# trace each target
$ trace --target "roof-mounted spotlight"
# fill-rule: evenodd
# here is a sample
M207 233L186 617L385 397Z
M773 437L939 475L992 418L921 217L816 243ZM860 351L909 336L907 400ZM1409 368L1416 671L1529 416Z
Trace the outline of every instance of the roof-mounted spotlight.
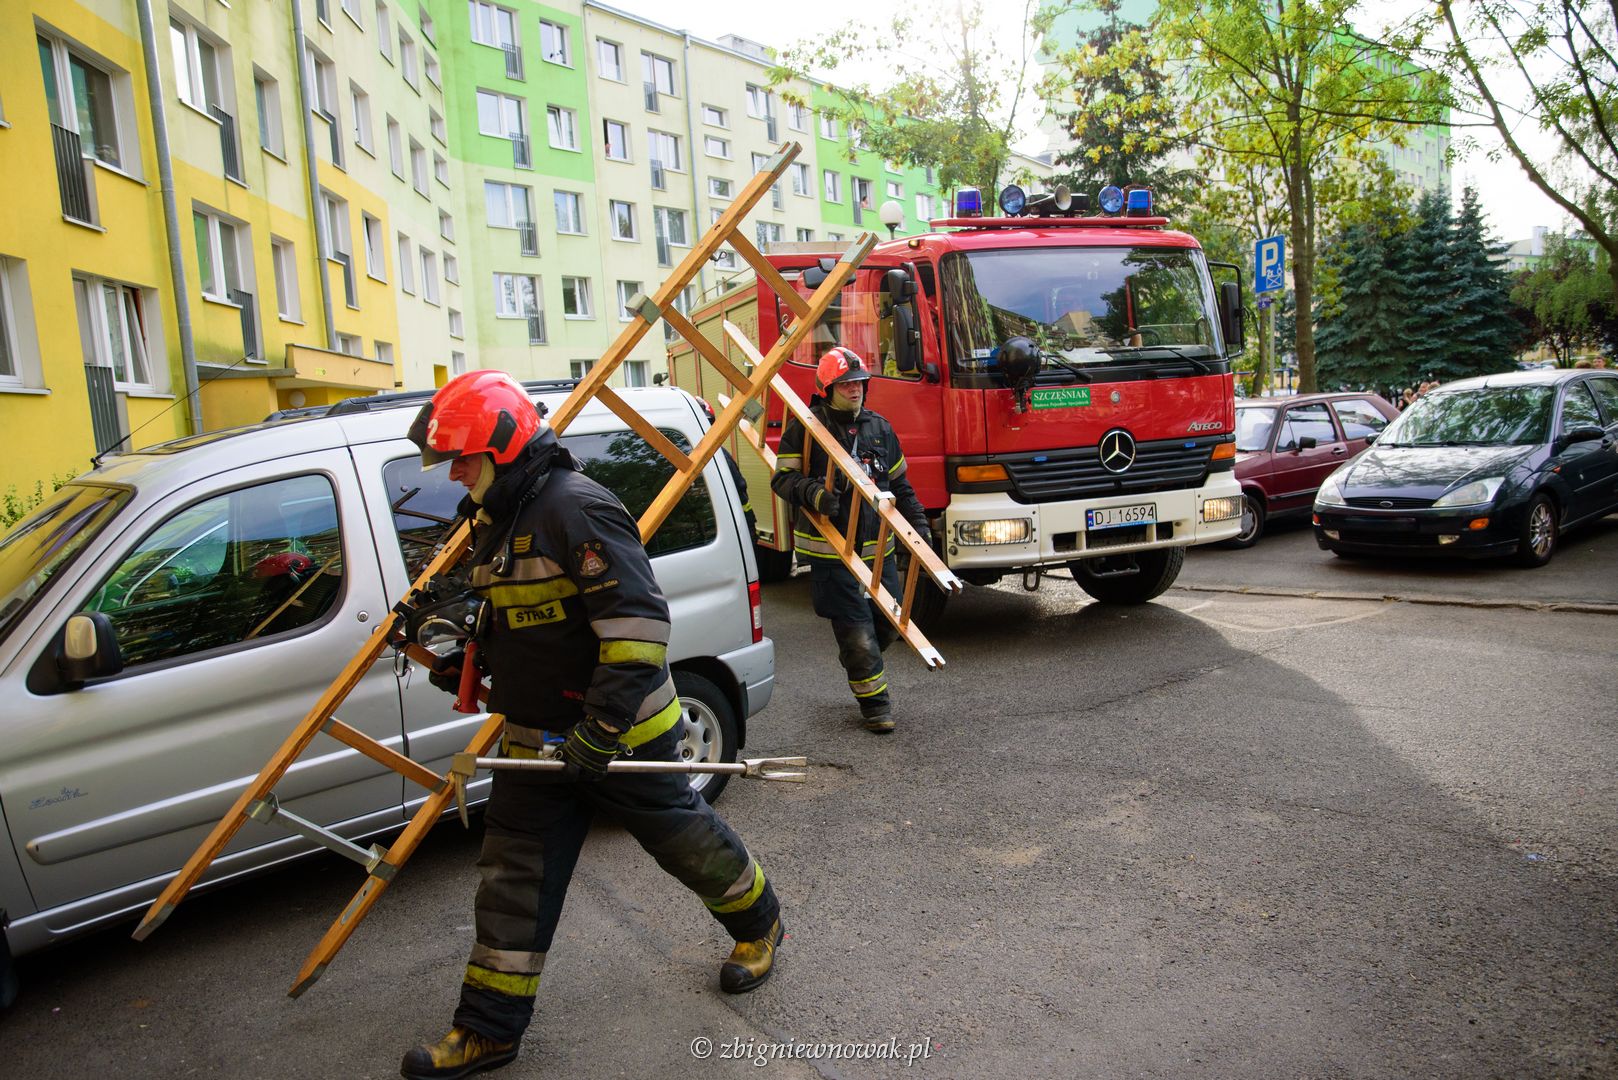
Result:
M1027 197L1024 189L1016 185L1009 185L1000 192L998 202L1000 208L1007 216L1016 217L1023 213L1027 205Z
M1102 211L1107 214L1117 214L1123 210L1125 203L1124 193L1117 185L1107 185L1100 190L1098 197L1098 202Z

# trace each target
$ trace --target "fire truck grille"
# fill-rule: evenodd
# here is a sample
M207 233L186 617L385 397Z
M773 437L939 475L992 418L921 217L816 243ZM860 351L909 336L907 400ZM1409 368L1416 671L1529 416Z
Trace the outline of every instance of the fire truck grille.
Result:
M1025 504L1186 489L1200 486L1207 478L1213 442L1167 441L1138 443L1133 465L1118 474L1101 467L1098 448L1091 447L1002 458L1012 479L1012 497Z

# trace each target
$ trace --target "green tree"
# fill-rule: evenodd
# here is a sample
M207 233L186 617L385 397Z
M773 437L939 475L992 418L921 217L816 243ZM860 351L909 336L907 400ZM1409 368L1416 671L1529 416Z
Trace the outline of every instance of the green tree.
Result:
M1153 43L1178 74L1179 89L1189 97L1186 111L1192 143L1211 149L1235 168L1255 166L1279 180L1287 211L1289 255L1299 311L1314 311L1317 250L1324 215L1321 182L1352 149L1383 141L1401 142L1409 129L1442 121L1445 92L1440 77L1402 62L1420 42L1419 31L1394 33L1386 42L1369 42L1346 31L1356 0L1161 0L1150 26ZM1296 352L1302 390L1317 387L1313 320L1300 318L1296 324Z
M1032 38L1036 0L1024 0L1016 30L1019 34L1018 60L1004 60L993 39L1006 19L985 19L981 0L960 0L953 7L920 18L900 17L878 28L855 23L822 37L798 43L779 56L769 78L773 87L814 79L820 71L830 75L854 62L879 62L892 78L884 84L825 85L834 101L818 106L823 114L837 118L858 134L859 146L888 160L937 169L940 188L948 191L962 185L977 186L992 200L1006 169L1020 111L1031 87ZM794 104L809 104L783 88L783 97Z
M1399 277L1405 262L1403 250L1407 230L1365 221L1348 227L1322 249L1322 270L1334 279L1333 300L1322 303L1317 313L1318 374L1321 385L1364 385L1383 390L1410 385L1414 366L1405 336L1407 319Z
M1456 373L1485 374L1509 369L1522 343L1522 331L1511 302L1513 279L1500 260L1505 246L1494 243L1483 217L1476 190L1469 186L1463 190L1461 207L1451 234L1449 256L1455 280L1453 304L1445 330L1447 358Z
M1170 80L1140 25L1119 18L1120 0L1094 0L1093 8L1107 18L1070 48L1053 48L1057 43L1046 36L1045 49L1050 55L1049 73L1040 85L1041 93L1074 146L1056 157L1056 163L1069 171L1054 178L1077 192L1093 193L1108 184L1137 184L1152 187L1159 211L1174 215L1197 176L1196 170L1167 166L1164 158L1185 146L1178 115L1172 97Z
M1464 0L1460 17L1454 0L1439 0L1436 17L1451 35L1445 55L1468 104L1486 118L1503 140L1504 150L1535 186L1566 212L1604 253L1611 294L1618 300L1618 2L1602 0ZM1554 139L1555 159L1535 158L1517 137L1517 127L1525 117ZM1501 101L1499 87L1518 80L1528 86L1525 106ZM1556 180L1555 167L1565 167L1577 178L1571 191Z
M1446 381L1459 376L1447 362L1448 324L1454 313L1455 275L1451 261L1450 240L1454 224L1448 199L1438 193L1428 192L1419 197L1412 225L1403 235L1397 249L1398 294L1392 301L1399 311L1405 352L1411 366L1410 376L1420 381L1435 378Z
M1618 345L1618 309L1607 287L1610 276L1605 253L1584 238L1562 235L1548 238L1545 254L1537 266L1519 277L1511 293L1513 301L1526 312L1531 343L1548 345L1555 352L1559 366L1571 366L1575 351L1599 345L1610 351Z

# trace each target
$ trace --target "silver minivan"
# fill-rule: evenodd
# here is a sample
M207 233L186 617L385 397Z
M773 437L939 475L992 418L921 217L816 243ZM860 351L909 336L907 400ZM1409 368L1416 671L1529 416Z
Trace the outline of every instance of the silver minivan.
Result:
M0 843L0 910L10 954L0 955L0 994L10 975L10 958L143 911L413 580L452 517L463 491L441 467L425 473L405 431L425 395L401 394L345 401L325 412L188 438L115 457L63 488L0 540L0 811L10 843ZM764 634L753 549L732 478L716 458L647 545L674 618L669 657L685 712L685 757L734 761L750 718L771 699L774 645ZM410 782L333 740L319 736L276 789L281 806L356 840L399 828L426 796ZM373 666L338 710L338 719L442 774L482 720L455 712L419 669L388 656ZM668 462L604 406L591 402L562 438L586 469L639 516L673 471ZM309 852L313 845L278 828L249 822L203 879L215 883ZM696 399L673 387L619 390L623 398L683 450L695 445L708 424ZM86 680L63 652L64 625L80 612L100 612L115 632L120 656L109 672ZM539 401L558 407L568 384L531 385ZM706 797L716 797L724 778L699 777Z

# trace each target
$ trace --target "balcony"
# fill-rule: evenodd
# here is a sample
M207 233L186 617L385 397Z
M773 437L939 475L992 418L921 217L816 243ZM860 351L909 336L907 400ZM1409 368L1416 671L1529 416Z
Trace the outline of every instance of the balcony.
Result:
M655 82L643 82L643 89L646 112L660 113L659 96Z
M522 221L517 223L520 242L520 254L527 256L536 256L540 255L537 237L537 228L534 223Z
M242 171L236 127L233 116L216 105L209 105L209 113L220 124L220 135L223 170L226 177L239 183L245 183Z
M525 135L510 135L513 149L514 167L524 169L529 169L533 167L529 138Z
M227 295L230 301L239 306L244 346L243 357L249 360L262 360L258 343L254 297L251 293L232 288L228 290Z
M529 345L546 344L546 330L543 312L530 312L526 317L528 332Z
M58 125L51 124L58 183L64 217L87 224L95 224L91 185L87 171L89 167L82 153L80 135Z
M523 59L519 48L511 43L502 46L505 58L505 71L507 78L517 81L525 81L525 76Z

